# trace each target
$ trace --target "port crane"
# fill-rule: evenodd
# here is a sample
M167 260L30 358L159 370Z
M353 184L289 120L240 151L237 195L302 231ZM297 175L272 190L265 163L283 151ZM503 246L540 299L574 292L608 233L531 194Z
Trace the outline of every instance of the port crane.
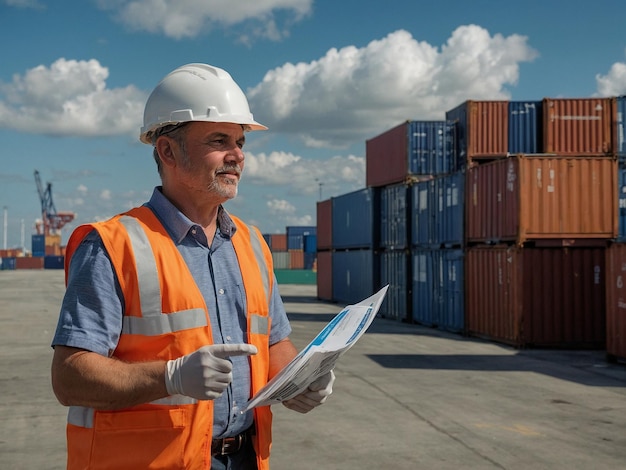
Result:
M65 211L57 212L52 197L52 187L51 183L47 182L45 189L42 183L39 172L35 169L34 175L40 200L42 217L40 221L36 221L35 227L38 234L43 234L46 236L59 234L62 227L74 220L76 214L73 212Z

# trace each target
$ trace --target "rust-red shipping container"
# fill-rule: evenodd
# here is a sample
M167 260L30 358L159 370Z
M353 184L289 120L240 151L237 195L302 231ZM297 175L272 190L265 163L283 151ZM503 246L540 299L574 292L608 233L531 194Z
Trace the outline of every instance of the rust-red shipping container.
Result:
M616 237L619 229L617 201L617 161L609 157L561 157L542 155L519 155L474 166L468 169L466 187L466 234L468 242L490 242L511 241L521 244L529 240L574 238L579 239L608 239Z
M44 257L16 257L16 265L15 269L44 269Z
M322 300L333 301L332 282L332 251L321 251L317 253L317 293L318 299Z
M331 198L326 200L317 202L317 232L316 230L317 238L317 250L328 250L332 249L332 202Z
M616 125L616 98L555 99L551 98L543 98L543 126L544 152L562 155L615 155L617 148L614 128Z
M605 248L525 248L508 245L484 246L468 247L465 260L466 272L466 329L469 335L485 338L519 347L529 346L555 348L602 349L606 345Z
M406 123L403 123L373 138L366 141L366 187L380 187L397 182L402 179L407 172L407 156Z
M282 252L287 252L287 237L286 233L282 234L270 234L270 247L271 251Z
M608 357L616 359L626 359L626 244L622 243L616 243L607 248L606 253L606 300L607 342L606 348Z
M11 258L18 257L22 255L22 249L20 248L14 248L10 249L0 249L0 258Z
M474 159L490 159L507 156L508 152L508 129L509 101L476 101L468 100L455 108L446 112L446 120L456 122L457 158L461 161L470 162Z

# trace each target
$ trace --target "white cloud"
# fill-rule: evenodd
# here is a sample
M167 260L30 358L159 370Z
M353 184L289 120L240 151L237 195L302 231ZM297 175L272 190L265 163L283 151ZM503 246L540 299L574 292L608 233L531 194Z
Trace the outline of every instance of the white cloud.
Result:
M271 215L291 215L296 212L296 208L292 204L285 200L273 199L266 202L268 210Z
M600 74L596 75L597 90L597 94L601 96L618 96L626 94L626 63L617 62L612 65L607 75L602 75Z
M96 60L79 61L60 58L49 67L40 65L29 70L23 75L14 75L11 83L0 83L0 126L24 132L52 135L77 136L104 136L135 132L140 127L146 95L131 84L125 88L107 89L105 84L110 72Z
M145 31L178 39L196 36L214 28L224 28L226 33L239 35L239 41L250 42L253 37L262 37L272 40L278 40L288 35L290 27L311 12L313 0L159 0L98 0L101 9L113 11L117 20L134 30ZM278 26L277 19L284 23L284 27ZM229 28L238 24L239 28Z
M365 185L365 157L350 156L336 156L323 160L302 157L284 152L273 152L268 155L264 153L254 154L246 153L244 172L244 181L249 181L253 184L285 187L290 193L300 195L310 195L317 194L321 183L325 194L336 194L349 188L354 189Z
M100 199L105 201L109 201L112 199L112 195L111 190L107 189L105 189L100 192Z
M47 9L45 5L37 0L4 0L5 4L11 7L23 8L36 9L40 10Z
M331 49L321 58L309 63L287 64L267 72L262 82L247 92L256 118L275 131L297 134L309 147L335 146L340 147L379 133L407 119L443 119L445 111L468 99L507 99L510 95L506 87L515 85L519 77L519 63L534 60L538 53L527 44L527 37L516 35L505 37L499 34L492 35L480 26L470 25L458 27L440 49L423 41L419 42L407 31L399 30L362 48L348 46L341 49Z

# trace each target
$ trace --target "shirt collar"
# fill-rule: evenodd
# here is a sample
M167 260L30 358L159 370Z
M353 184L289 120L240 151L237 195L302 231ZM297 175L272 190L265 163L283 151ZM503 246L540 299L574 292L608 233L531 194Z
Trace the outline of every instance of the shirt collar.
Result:
M151 209L159 219L166 229L173 240L179 245L190 231L195 227L199 227L177 208L163 195L161 186L156 186L150 199L145 205ZM236 226L225 209L220 205L218 211L217 220L218 232L225 238L230 239L234 234L236 230Z

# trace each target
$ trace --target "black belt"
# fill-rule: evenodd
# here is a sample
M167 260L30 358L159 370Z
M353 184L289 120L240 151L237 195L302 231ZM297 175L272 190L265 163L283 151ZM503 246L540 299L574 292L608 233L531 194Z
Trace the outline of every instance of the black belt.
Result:
M248 441L252 436L254 427L252 427L236 436L214 439L212 440L211 451L211 456L222 456L232 454L238 452Z

